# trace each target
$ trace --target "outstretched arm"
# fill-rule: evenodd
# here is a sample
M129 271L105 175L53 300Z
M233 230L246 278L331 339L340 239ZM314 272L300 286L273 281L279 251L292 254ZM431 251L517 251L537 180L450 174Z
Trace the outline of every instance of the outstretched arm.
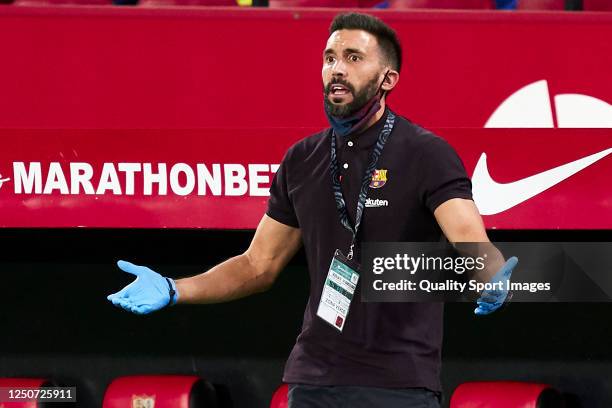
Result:
M448 240L454 244L463 242L472 243L482 243L476 246L463 247L477 252L469 255L473 256L480 256L485 253L488 255L484 270L473 275L478 281L493 283L509 281L513 270L518 261L516 257L511 257L507 262L501 253L489 240L482 219L474 202L467 199L453 198L438 206L434 212L434 216ZM476 315L482 315L489 314L501 307L508 295L508 289L483 291L477 302Z
M137 314L146 314L160 309L172 303L214 303L228 301L266 290L272 285L278 275L298 250L301 244L301 234L300 230L278 222L264 214L247 251L224 262L201 274L175 281L165 277L147 267L135 265L128 262L119 261L118 266L123 270L136 276L135 280L120 291L108 296L108 300L117 306Z
M477 249L486 249L489 254L486 267L481 276L475 276L478 280L484 282L489 281L496 272L501 268L504 263L503 255L490 243L484 224L476 206L473 201L468 199L455 198L449 200L438 206L434 212L435 217L443 232L449 241L454 244L459 243L484 243ZM469 254L476 256L479 254Z
M265 215L260 222L249 248L242 254L229 259L206 272L192 277L181 279L176 281L179 303L214 303L232 300L267 290L273 283L279 274L301 246L301 233L299 229L288 226Z

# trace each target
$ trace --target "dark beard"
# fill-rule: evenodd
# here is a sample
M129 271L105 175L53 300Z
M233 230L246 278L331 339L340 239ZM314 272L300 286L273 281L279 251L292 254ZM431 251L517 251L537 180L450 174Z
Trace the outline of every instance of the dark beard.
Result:
M377 76L374 76L360 92L356 93L353 86L341 79L332 80L328 85L323 87L324 95L324 103L327 110L333 117L344 118L350 116L366 105L366 103L374 97L378 91L379 85ZM353 101L345 105L336 105L329 101L329 95L333 84L340 84L346 87L353 94Z

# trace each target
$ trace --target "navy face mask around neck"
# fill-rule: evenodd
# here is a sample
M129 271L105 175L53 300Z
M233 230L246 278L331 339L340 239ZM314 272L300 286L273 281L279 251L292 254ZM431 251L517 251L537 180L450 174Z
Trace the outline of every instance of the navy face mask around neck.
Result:
M341 137L345 137L362 129L380 109L382 95L381 90L382 84L386 78L388 71L387 71L379 88L375 95L361 108L350 116L341 118L331 115L325 103L325 112L329 122L335 133Z

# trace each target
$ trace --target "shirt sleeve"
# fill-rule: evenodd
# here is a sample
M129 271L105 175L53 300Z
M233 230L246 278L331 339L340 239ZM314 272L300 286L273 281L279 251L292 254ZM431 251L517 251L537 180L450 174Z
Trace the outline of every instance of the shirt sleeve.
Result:
M448 200L455 198L472 199L472 187L471 182L467 175L462 161L454 149L443 139L436 136L435 138L427 142L421 155L420 166L420 171L422 179L420 185L420 197L425 206L433 213L438 206Z
M270 192L266 214L270 217L281 223L292 227L299 228L298 220L295 211L293 203L290 197L289 174L289 151L281 163L271 183Z

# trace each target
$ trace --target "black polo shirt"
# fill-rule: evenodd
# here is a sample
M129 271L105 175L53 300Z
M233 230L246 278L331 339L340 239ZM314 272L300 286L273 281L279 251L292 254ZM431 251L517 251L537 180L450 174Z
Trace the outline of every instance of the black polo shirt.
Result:
M322 385L354 385L395 388L408 387L423 387L436 391L440 390L439 372L441 355L443 303L362 303L358 284L342 334L319 317L316 313L332 257L337 248L347 254L352 235L340 223L333 194L330 172L330 128L300 141L288 150L271 185L267 215L284 224L300 228L308 264L311 283L309 299L305 312L302 329L285 367L283 382ZM460 159L452 147L441 138L397 115L394 128L376 167L386 171L386 180L383 186L369 189L368 196L374 203L365 209L359 235L361 241L404 241L423 242L440 240L441 231L433 215L437 206L452 198L472 199L471 184ZM370 153L386 120L386 113L377 123L360 134L337 139L342 188L352 223L355 216L358 195L363 175L370 159ZM354 259L360 259L358 247Z

